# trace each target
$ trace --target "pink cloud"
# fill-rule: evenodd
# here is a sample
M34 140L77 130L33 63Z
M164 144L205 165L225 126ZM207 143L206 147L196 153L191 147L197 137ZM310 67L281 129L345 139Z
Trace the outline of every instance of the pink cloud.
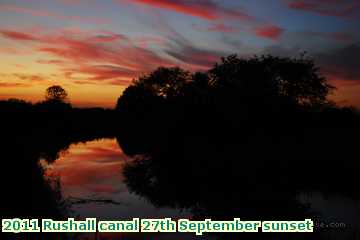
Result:
M66 15L51 11L47 10L39 9L35 9L17 6L18 5L4 4L0 4L0 11L10 12L15 13L24 14L28 14L33 16L42 17L50 17L62 20L73 21L77 21L86 23L99 24L106 24L110 22L110 20L102 18L91 17L75 16Z
M16 31L6 30L0 30L0 34L7 38L8 38L16 40L29 41L34 41L38 39L34 36L30 34L20 32Z
M146 42L154 42L160 43L160 39L131 39L126 36L108 31L90 31L86 32L79 30L61 30L54 33L48 33L45 31L39 31L39 33L33 33L24 31L4 30L0 30L0 35L11 40L23 42L30 45L35 51L47 54L55 59L46 60L42 59L36 62L40 64L50 64L57 65L67 78L81 82L81 79L72 77L77 73L89 75L88 79L82 79L88 81L107 81L111 84L119 84L126 85L138 74L150 71L160 66L174 66L174 62L167 58L147 48Z
M279 39L284 31L285 30L277 26L272 25L270 26L261 26L256 28L255 30L255 34L259 37L266 38L270 39L275 40Z
M172 11L183 14L200 18L205 20L212 21L218 20L222 18L231 18L246 21L253 21L256 19L244 11L240 10L235 10L223 8L212 1L208 0L203 0L199 1L193 0L131 0L133 1L126 0L126 1L137 4Z
M118 67L109 65L94 65L92 66L86 65L82 66L78 67L80 68L72 69L68 69L68 72L72 72L70 73L75 74L78 72L85 74L91 75L92 76L87 79L91 81L97 80L100 81L102 80L117 79L125 80L123 79L129 79L125 82L128 84L130 83L130 79L134 76L135 76L136 72Z
M349 18L353 17L359 18L360 14L360 2L357 0L345 0L341 1L337 0L291 0L287 2L290 9L305 11L321 15L328 16L344 17Z

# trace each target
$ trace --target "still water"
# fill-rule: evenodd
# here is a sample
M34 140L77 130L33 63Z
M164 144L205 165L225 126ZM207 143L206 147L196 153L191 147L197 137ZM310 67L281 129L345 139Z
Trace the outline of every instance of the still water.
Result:
M71 211L69 215L81 219L88 217L93 217L99 219L129 219L137 217L142 218L191 218L190 211L168 208L156 207L144 198L135 194L130 192L124 180L123 169L125 164L132 159L124 154L115 139L103 139L84 143L72 144L55 162L48 164L44 161L41 162L45 170L45 176L51 180L56 179L59 183L61 190L64 199L71 203ZM360 226L360 202L346 198L327 196L314 192L316 193L303 193L299 195L299 201L310 206L309 212L309 216L319 224L326 224L323 226L317 226L316 231L320 231L324 232L325 239L360 239ZM187 235L181 239L191 239L196 237Z
M73 203L71 208L73 211L73 216L77 216L81 218L92 217L100 219L129 219L137 217L144 218L161 218L179 216L188 216L187 212L174 209L166 208L157 208L141 197L131 193L124 182L123 169L124 164L131 159L123 153L115 139L103 139L84 143L72 144L68 150L62 153L60 158L50 165L45 165L45 175L50 178L54 178L59 180L63 197Z

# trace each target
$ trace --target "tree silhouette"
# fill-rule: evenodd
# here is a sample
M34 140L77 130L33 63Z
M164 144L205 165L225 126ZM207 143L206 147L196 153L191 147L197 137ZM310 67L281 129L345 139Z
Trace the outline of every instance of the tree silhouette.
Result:
M242 150L246 156L256 149L263 148L270 152L283 154L289 151L297 149L296 144L301 143L305 146L311 133L307 133L308 126L325 126L325 112L334 107L328 99L328 95L334 89L320 73L313 60L303 56L296 58L265 56L245 58L240 58L234 55L224 58L207 72L191 73L180 68L160 68L135 80L124 92L119 98L116 108L123 122L122 139L126 138L125 142L141 145L141 151L148 149L152 146L156 149L161 148L165 144L171 144L175 135L191 134L206 135L208 139L236 139L240 138L244 145ZM129 153L141 154L128 144ZM322 154L319 147L317 154Z
M237 55L232 55L226 58L222 58L221 62L215 65L210 71L211 76L218 86L236 89L238 95L249 97L262 98L277 97L286 98L295 102L300 105L313 107L318 106L323 106L329 104L327 97L330 92L334 89L320 73L313 60L303 55L300 58L276 57L270 55L246 59L237 57Z
M207 72L203 73L198 72L193 74L180 68L167 68L161 67L147 75L142 76L133 82L119 99L117 109L126 111L126 106L135 106L141 99L149 103L149 95L160 97L166 101L173 101L174 97L179 102L186 102L186 104L197 103L198 101L215 102L219 108L236 110L247 108L265 112L270 109L284 109L288 111L289 107L294 109L298 107L317 109L329 106L331 102L327 98L330 93L334 89L320 73L313 60L304 56L297 58L266 56L247 58L239 58L236 54L224 58Z
M57 101L64 102L67 98L68 95L65 89L58 85L55 85L48 88L47 88L45 97L47 101Z
M134 81L134 86L139 88L143 88L148 90L154 94L152 95L160 96L166 98L174 97L180 94L184 85L192 80L191 73L182 69L178 67L168 68L160 67L148 75L143 76L138 79Z
M122 111L123 115L123 118L131 119L133 124L135 119L147 119L152 118L149 116L155 116L150 120L160 123L155 119L160 117L165 108L168 103L178 99L183 96L185 87L192 81L192 77L191 73L178 67L170 68L161 67L147 75L145 75L133 81L133 84L126 89L118 100L116 107L117 110Z

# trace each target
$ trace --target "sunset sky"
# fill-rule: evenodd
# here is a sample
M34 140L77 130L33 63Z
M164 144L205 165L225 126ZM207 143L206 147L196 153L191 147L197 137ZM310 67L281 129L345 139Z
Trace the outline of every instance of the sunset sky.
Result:
M49 85L60 84L68 91L71 102L78 106L98 106L113 107L117 99L132 79L159 66L180 66L190 70L206 70L223 56L235 53L241 56L269 53L284 56L297 56L304 51L314 58L324 74L338 89L334 99L343 105L354 105L360 107L360 0L354 0L32 0L0 0L0 99L21 98L35 102L43 99L45 90Z

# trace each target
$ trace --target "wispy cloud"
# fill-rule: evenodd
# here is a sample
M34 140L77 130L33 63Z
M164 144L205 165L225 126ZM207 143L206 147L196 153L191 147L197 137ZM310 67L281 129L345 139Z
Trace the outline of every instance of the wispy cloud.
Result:
M241 23L249 27L243 27L244 29L248 28L250 33L254 33L251 29L258 28L254 35L258 37L275 40L279 38L283 32L283 29L275 25L265 21L251 14L246 10L238 6L235 8L227 8L211 0L118 0L118 2L124 2L147 7L160 9L175 12L177 13L194 17L210 22L212 24L206 29L202 27L200 28L209 32L232 33L237 32L238 29L230 26L228 22L233 22L237 24Z
M360 18L360 2L357 0L289 0L288 3L289 8L296 10L305 11L321 15L327 16L331 16L349 18Z
M6 88L11 87L29 87L30 85L25 83L9 82L0 82L0 87Z
M224 52L212 50L208 50L193 46L189 41L182 39L176 38L178 39L173 39L174 45L168 48L165 52L177 60L183 63L187 64L187 68L194 69L207 69L220 59L220 57L226 55Z
M265 38L276 40L279 39L284 31L285 30L277 26L273 25L266 25L264 26L260 26L255 28L255 34L260 37Z
M47 80L47 78L43 76L35 74L27 74L17 73L13 73L12 76L12 78L24 81L25 79L27 83L28 82L42 82Z
M33 35L21 32L8 30L0 30L0 34L7 38L8 38L16 40L30 41L34 41L38 39L34 36Z
M106 24L110 22L110 20L109 19L93 17L75 16L68 15L48 10L42 9L36 9L18 6L19 5L5 4L0 4L0 11L4 12L8 12L22 14L26 14L39 17L49 17L67 21L76 21L85 23L96 24Z
M215 24L214 24L207 28L207 31L214 32L230 33L234 33L238 30L233 27L226 25L223 23L217 23Z
M140 42L136 39L134 40L126 36L107 31L91 31L87 32L81 31L68 31L64 30L55 32L46 33L42 30L40 34L23 31L5 30L0 30L0 34L4 37L9 39L27 44L37 52L44 53L55 59L41 59L36 62L40 64L48 64L57 65L67 78L79 81L79 77L74 77L80 74L88 76L81 78L87 81L109 81L109 83L129 83L131 79L141 73L147 72L152 70L159 66L173 66L175 62L147 48L143 42L147 39Z
M229 18L236 19L244 21L252 21L256 19L245 11L238 9L237 10L229 9L223 7L210 0L123 0L131 3L143 5L155 8L163 9L195 17L200 18L206 20L214 21L223 18Z

